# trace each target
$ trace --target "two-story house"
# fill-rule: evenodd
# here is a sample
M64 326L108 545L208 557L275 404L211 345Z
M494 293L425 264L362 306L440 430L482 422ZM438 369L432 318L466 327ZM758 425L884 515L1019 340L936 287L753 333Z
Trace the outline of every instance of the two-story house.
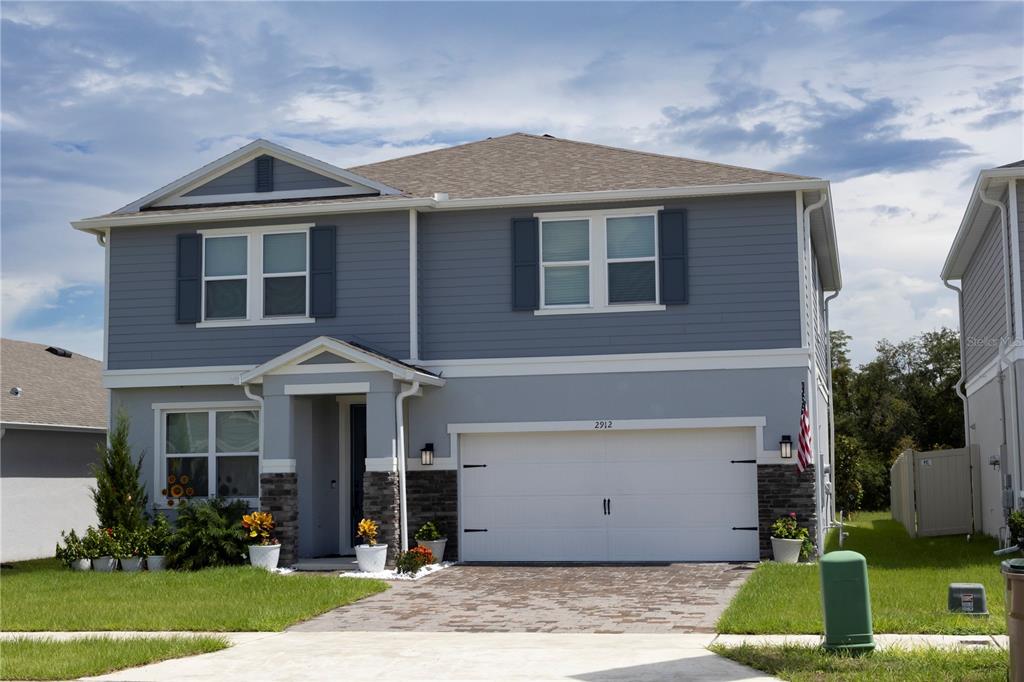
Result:
M1022 283L1022 263L1024 259L1024 161L980 172L941 275L946 285L958 292L963 377L957 388L964 403L966 444L977 446L980 457L980 499L974 506L981 516L980 529L993 536L1004 534L1008 512L1024 506L1024 371L1024 287Z
M216 496L242 499L276 513L284 560L352 553L355 523L364 516L379 520L392 548L429 518L447 526L450 557L468 561L619 561L754 560L768 552L768 527L776 515L795 510L819 538L832 513L826 474L830 457L826 292L839 292L841 280L827 181L526 134L514 134L345 170L260 139L110 214L75 222L105 246L107 275L105 381L112 394L112 413L127 412L136 448L145 450L147 483L158 508L173 510L183 499ZM799 474L795 465L803 395L811 415L815 465Z

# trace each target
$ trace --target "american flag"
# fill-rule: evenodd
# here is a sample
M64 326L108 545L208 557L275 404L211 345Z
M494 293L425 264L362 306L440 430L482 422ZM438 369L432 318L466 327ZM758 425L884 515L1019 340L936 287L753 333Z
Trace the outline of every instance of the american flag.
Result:
M797 463L798 472L802 473L812 462L812 440L810 419L805 396L803 396L800 420L800 425L798 442Z

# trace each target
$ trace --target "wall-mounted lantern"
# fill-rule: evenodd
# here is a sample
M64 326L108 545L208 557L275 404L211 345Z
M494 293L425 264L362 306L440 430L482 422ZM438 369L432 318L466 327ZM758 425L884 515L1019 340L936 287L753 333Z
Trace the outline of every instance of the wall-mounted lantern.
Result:
M420 452L421 460L421 464L425 466L433 465L434 461L434 451L432 443L426 443Z
M779 444L780 452L781 459L788 459L792 458L792 440L790 435L782 435Z

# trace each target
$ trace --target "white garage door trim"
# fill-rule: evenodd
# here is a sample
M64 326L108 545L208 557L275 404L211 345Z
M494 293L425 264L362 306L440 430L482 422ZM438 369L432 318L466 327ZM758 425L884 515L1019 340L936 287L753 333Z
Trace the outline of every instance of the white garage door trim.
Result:
M753 428L755 437L756 463L778 459L778 451L764 451L763 446L763 430L766 424L766 417L724 417L718 418L638 419L599 419L568 421L468 423L454 423L448 425L452 458L458 471L458 527L461 535L463 525L462 512L463 474L459 438L460 434L484 434L557 432L632 431L678 429L721 429ZM462 548L460 544L459 554L461 560Z

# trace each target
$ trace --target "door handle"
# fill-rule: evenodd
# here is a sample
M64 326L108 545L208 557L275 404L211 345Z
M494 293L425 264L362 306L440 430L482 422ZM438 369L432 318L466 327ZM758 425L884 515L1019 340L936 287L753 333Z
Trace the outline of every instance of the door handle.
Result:
M608 516L609 512L609 501L606 497L602 500L603 508L603 514Z
M611 515L611 501L609 497L607 500L607 511L608 515Z

